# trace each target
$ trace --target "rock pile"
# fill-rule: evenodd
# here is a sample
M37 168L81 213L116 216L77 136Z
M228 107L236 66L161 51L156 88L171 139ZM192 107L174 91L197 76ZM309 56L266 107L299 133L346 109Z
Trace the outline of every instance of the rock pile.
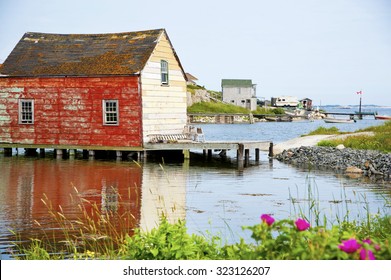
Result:
M294 165L301 166L307 166L332 169L339 172L354 173L361 173L366 176L379 175L390 178L391 174L391 154L385 154L377 151L365 150L358 150L340 147L336 148L326 147L303 147L286 150L276 156L277 160Z

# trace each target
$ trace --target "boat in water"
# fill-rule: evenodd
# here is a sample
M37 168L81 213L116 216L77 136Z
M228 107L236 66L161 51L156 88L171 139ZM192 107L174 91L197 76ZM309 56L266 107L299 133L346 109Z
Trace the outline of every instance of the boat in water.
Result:
M278 116L276 117L265 117L265 120L271 122L269 121L282 122L292 122L292 118L293 119L291 116L285 117Z
M357 121L353 119L346 119L332 118L328 117L330 118L324 118L323 120L327 123L353 123Z
M391 116L385 115L375 115L375 119L378 120L391 120Z

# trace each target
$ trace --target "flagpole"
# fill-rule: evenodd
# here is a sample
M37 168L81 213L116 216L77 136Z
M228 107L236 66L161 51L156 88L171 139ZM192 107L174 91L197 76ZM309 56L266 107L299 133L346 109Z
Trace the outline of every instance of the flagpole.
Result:
M363 117L362 116L362 109L361 111L362 103L362 90L361 90L358 92L356 93L360 95L359 108L359 118L361 121Z

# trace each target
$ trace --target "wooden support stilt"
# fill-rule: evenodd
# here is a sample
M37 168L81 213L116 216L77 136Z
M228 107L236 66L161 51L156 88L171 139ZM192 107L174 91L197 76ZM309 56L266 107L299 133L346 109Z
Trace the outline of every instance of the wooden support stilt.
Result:
M70 149L68 153L69 153L69 157L71 158L74 158L76 155L77 150L74 149Z
M61 149L56 149L55 152L57 160L58 159L62 159L63 154L63 150Z
M212 149L208 149L208 152L207 150L208 156L207 154L209 160L210 159L212 158Z
M255 160L258 162L260 159L260 150L261 149L257 148L255 150Z
M244 159L244 146L243 144L239 144L238 146L237 155L237 160L239 161L243 161Z
M273 142L270 142L269 151L269 155L267 156L271 157L274 157L273 144Z
M39 151L40 157L45 157L45 149L44 148L40 148Z
M95 158L95 151L94 150L90 150L88 151L89 159L92 160Z
M9 157L13 156L12 155L12 148L4 148L4 156Z
M190 151L188 149L184 149L186 150L183 150L184 159L186 160L190 159Z
M249 160L250 154L250 150L249 149L245 149L245 159L246 161Z

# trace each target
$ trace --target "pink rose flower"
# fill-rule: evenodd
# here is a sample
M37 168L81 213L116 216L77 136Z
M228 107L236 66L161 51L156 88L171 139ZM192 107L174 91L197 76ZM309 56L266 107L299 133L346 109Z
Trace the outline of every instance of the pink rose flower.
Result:
M261 220L267 224L269 226L270 226L274 223L275 219L271 216L267 214L262 214L260 218L261 218Z
M368 245L372 244L372 241L370 239L367 239L363 240L363 243L370 244ZM381 249L379 245L377 244L375 244L374 247L376 251L379 251Z
M360 251L360 259L363 260L375 260L375 257L372 251L370 250L369 250L362 248Z
M302 219L301 219L300 218L295 221L295 224L298 230L301 231L307 230L310 226L310 225L306 220Z
M340 250L341 250L347 253L353 253L357 251L361 246L357 241L358 240L354 239L355 238L344 241L338 246Z

